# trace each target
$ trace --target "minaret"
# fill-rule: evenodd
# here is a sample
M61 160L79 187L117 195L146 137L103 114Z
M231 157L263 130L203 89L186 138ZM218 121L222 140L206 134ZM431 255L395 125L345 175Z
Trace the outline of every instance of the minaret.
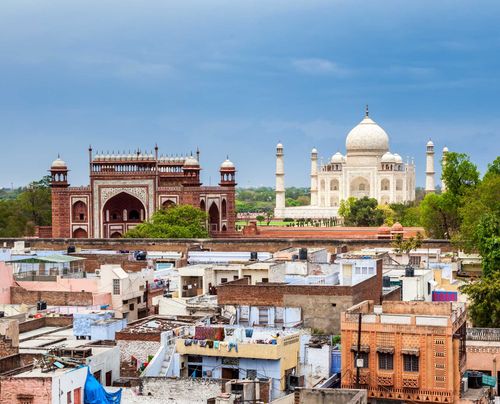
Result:
M285 209L285 194L284 171L284 160L283 145L279 142L276 148L276 191L275 189L276 195L276 209Z
M317 163L318 157L318 153L316 148L313 148L311 152L311 187L310 192L311 196L310 203L311 206L318 206L318 161Z
M435 173L434 166L434 145L432 141L433 140L429 140L426 147L426 178L425 193L431 193L435 192L435 181L434 177Z
M446 192L446 185L443 175L446 163L446 159L448 151L449 151L447 147L446 146L443 148L442 155L442 171L441 180L442 178L441 185L441 191L442 193Z

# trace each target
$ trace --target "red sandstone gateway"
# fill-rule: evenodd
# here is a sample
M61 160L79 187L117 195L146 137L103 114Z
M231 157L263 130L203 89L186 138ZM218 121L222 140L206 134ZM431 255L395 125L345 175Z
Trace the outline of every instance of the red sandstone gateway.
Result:
M153 153L137 152L130 154L94 154L92 148L89 148L90 185L85 187L70 187L68 181L68 168L65 162L59 158L54 161L50 169L52 193L52 238L117 238L141 222L148 219L158 209L179 204L186 204L201 208L208 213L209 232L212 236L223 235L230 235L235 232L235 184L235 165L227 159L220 166L220 181L218 186L202 186L200 179L199 151L193 156L159 156L157 146Z

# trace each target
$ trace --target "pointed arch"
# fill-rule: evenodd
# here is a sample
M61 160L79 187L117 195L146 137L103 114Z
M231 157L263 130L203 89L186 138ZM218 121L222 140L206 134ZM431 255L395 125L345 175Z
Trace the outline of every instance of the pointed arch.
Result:
M227 204L226 199L222 199L221 208L221 214L222 220L225 220L227 217Z
M78 228L74 230L73 233L72 237L75 238L88 238L88 234L86 230L82 228Z
M200 202L200 208L202 211L206 211L206 205L204 200L202 199Z
M219 231L220 225L220 214L219 209L216 203L212 202L209 209L208 213L209 219L209 230L212 231Z

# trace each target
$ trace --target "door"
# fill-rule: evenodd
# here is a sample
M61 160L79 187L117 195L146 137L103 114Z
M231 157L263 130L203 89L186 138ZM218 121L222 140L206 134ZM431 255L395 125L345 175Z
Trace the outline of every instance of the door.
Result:
M107 371L105 375L106 381L106 386L111 386L112 384L112 371L108 371L108 373Z
M95 372L94 371L93 376L96 378L99 383L101 383L101 370L100 370Z
M77 404L82 404L82 399L81 388L78 388L74 390L74 403Z

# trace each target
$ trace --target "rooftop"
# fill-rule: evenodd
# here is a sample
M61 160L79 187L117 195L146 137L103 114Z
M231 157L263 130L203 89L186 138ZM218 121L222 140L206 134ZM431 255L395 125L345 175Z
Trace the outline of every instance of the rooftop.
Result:
M182 317L178 316L176 321L168 317L151 316L144 319L138 320L131 323L125 328L120 331L120 333L137 334L144 333L148 333L150 334L155 333L159 333L172 330L181 327L193 325L196 321L189 317Z

